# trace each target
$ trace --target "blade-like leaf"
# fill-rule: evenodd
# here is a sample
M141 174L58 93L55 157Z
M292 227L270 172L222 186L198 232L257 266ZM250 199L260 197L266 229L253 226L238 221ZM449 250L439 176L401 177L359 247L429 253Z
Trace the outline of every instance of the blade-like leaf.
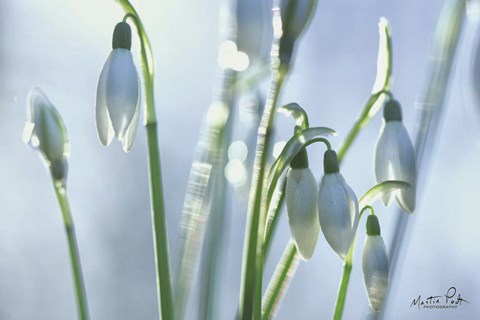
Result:
M287 116L291 116L294 118L296 126L297 127L301 130L305 130L305 129L309 128L309 122L307 114L305 111L299 104L295 103L290 103L277 109L277 111L283 113Z
M404 188L411 188L410 184L404 181L394 180L387 180L376 185L370 189L360 198L359 203L359 208L363 208L368 205L370 205L384 195Z
M379 47L377 59L377 72L375 82L371 93L376 93L385 89L389 88L391 79L392 61L392 53L391 32L388 20L383 17L381 17L378 25L379 29Z
M362 128L364 128L377 113L380 109L383 103L385 94L390 90L392 71L392 46L391 33L388 21L384 18L381 18L379 24L379 47L377 61L377 73L371 96L370 96L357 118L354 125L349 132L341 146L339 147L337 152L339 161L342 161L347 151L358 135Z

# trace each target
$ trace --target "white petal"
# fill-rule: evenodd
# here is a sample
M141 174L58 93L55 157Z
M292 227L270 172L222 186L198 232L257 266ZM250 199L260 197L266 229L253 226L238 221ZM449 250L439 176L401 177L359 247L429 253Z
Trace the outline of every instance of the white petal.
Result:
M97 86L96 105L95 110L96 120L96 124L97 132L99 139L104 146L108 146L111 142L113 138L114 134L113 128L107 108L107 81L111 60L111 54L107 59L102 69Z
M415 154L413 145L407 132L402 123L398 123L396 129L397 139L400 152L400 164L399 174L400 180L408 182L411 186L410 188L402 189L396 194L397 203L407 212L414 212L416 201L416 171Z
M378 311L380 310L384 300L388 284L388 260L385 245L381 236L367 236L364 247L362 263L365 285L370 304L373 310Z
M133 144L135 138L138 125L140 112L141 108L141 95L138 95L138 98L135 112L132 120L123 139L122 144L123 149L125 152L129 152ZM140 88L140 84L139 82L139 86Z
M110 63L106 84L106 99L108 112L117 138L122 141L135 115L139 92L138 77L136 69L134 65L132 56L130 50L119 48L112 51L109 57Z
M301 257L305 260L310 260L313 254L315 249L320 227L318 220L317 205L317 200L318 190L315 178L308 167L303 169L290 169L288 174L286 186L286 203L291 233Z
M358 200L353 190L346 183L343 178L344 177L340 175L344 183L345 190L347 195L349 210L351 221L351 225L352 233L351 231L352 240L353 242L353 238L355 235L354 229L356 232L359 219L359 207Z
M391 199L395 197L400 206L408 212L412 212L415 206L416 180L415 158L413 146L406 130L401 121L390 121L385 123L382 127L376 147L375 152L375 169L377 184L386 180L399 180L408 182L412 188L386 194L383 197L384 202L387 206Z
M352 242L354 233L352 228L357 222L355 217L358 211L358 204L352 204L352 198L344 180L340 173L334 173L332 174L326 174L322 179L320 186L318 201L318 209L320 225L327 241L337 254L344 260ZM351 208L357 212L352 212Z
M397 149L395 145L395 134L393 128L384 122L381 129L376 145L375 152L375 170L376 182L380 183L387 180L394 180L392 164L390 159L394 159L398 158L396 154L397 153ZM386 207L389 205L394 196L394 193L386 193L381 197Z

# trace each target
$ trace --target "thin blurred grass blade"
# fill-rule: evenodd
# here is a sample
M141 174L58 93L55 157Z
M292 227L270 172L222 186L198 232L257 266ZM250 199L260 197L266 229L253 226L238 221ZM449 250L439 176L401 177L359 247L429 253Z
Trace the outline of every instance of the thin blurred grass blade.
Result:
M177 319L183 319L188 305L188 299L192 290L194 278L201 250L200 250L205 234L206 224L209 218L211 211L216 209L216 206L211 207L209 199L213 196L223 198L223 193L217 195L218 183L214 183L219 174L223 173L222 162L225 151L223 147L222 136L229 119L232 106L220 97L218 101L213 102L210 106L201 129L200 137L196 149L189 179L187 189L179 232L180 236L177 249L175 288L174 294L177 313ZM231 75L224 75L221 93L230 86Z
M227 193L228 183L225 176L224 171L228 159L227 154L227 149L231 142L233 120L234 102L235 98L231 83L235 81L237 73L232 71L225 71L222 82L221 99L223 104L227 105L229 110L229 116L224 126L220 127L212 154L213 164L211 175L211 185L207 193L208 205L209 209L207 231L205 235L200 273L199 318L206 320L217 319L217 307L220 303L219 287L219 281L221 277L222 255L226 240L228 215L226 214L227 200Z

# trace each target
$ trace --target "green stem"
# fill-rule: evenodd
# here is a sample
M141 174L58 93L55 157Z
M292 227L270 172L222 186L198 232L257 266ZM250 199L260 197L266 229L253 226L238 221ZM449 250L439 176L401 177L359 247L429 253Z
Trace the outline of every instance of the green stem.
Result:
M277 67L273 67L272 78L270 91L258 131L258 135L254 168L247 219L247 225L245 237L242 272L241 291L239 309L239 318L245 320L251 320L254 315L254 307L257 315L261 312L260 308L261 304L261 286L262 272L258 268L258 262L257 257L261 257L261 250L263 246L258 244L259 234L263 234L263 229L259 229L264 222L261 216L262 204L265 210L265 203L262 194L265 196L264 187L265 169L268 156L268 151L271 135L272 126L275 113L274 111L281 88L287 73L288 67L283 64ZM260 290L260 297L257 295ZM261 272L256 274L256 270Z
M335 309L333 319L336 320L341 320L342 318L344 307L347 292L353 263L353 254L355 246L355 240L354 240L348 252L344 263L342 275L338 292L337 300L335 305Z
M174 319L174 315L170 275L169 258L166 227L162 180L161 173L161 168L157 136L157 127L156 123L146 123L147 135L150 181L150 189L152 212L152 221L154 244L156 272L157 286L157 291L159 294L158 301L160 308L161 319Z
M353 256L355 248L355 243L356 233L358 229L358 223L357 228L354 235L352 244L348 252L344 263L343 270L337 297L333 319L336 320L341 320L342 318L345 302L346 296L348 289L351 272L353 264ZM358 220L360 221L365 211L369 210L373 213L374 211L373 206L368 205L361 209Z
M73 275L74 280L77 304L78 312L78 316L80 320L88 320L89 318L87 299L85 289L82 273L80 258L76 238L73 220L71 214L67 193L63 183L55 180L53 182L55 191L60 207L63 219L68 242Z
M377 74L372 94L365 104L362 110L358 116L354 124L343 143L338 149L337 155L340 163L363 127L365 127L376 113L373 108L381 96L385 94L392 96L389 90L391 85L392 69L392 46L391 31L389 27L388 21L382 18L379 25L379 48L377 60Z
M284 200L285 196L286 184L286 179L284 179L280 188L276 190L272 197L271 201L275 201L275 203L270 203L269 207L269 211L266 223L265 233L264 240L264 246L263 253L265 258L267 257L269 252L275 231L278 224L279 219L281 210ZM273 210L270 214L270 208L273 208Z
M277 266L273 276L267 288L265 296L262 306L262 319L265 320L271 319L275 312L285 291L286 291L289 280L294 274L300 258L297 252L295 244L291 239L286 247L278 265Z
M339 162L342 161L347 151L348 151L362 129L367 125L371 118L370 116L369 116L373 107L381 96L383 94L388 94L384 91L381 91L370 96L349 132L341 145L338 149L337 153Z
M135 25L140 40L141 52L142 69L145 88L145 125L147 133L147 137L150 183L150 191L152 214L152 223L154 243L157 287L159 310L159 315L161 315L161 319L167 320L174 319L174 313L171 284L170 269L164 202L161 166L159 148L157 130L157 124L154 99L154 60L151 46L142 23L136 11L128 0L117 0L126 13L127 17L132 19Z

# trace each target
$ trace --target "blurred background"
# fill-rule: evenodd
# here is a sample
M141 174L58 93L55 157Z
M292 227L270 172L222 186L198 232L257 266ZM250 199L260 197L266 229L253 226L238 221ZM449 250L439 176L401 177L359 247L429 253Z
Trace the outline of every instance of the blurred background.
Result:
M76 308L65 236L61 217L48 173L38 156L22 143L22 132L25 119L25 101L28 91L35 86L41 87L63 116L68 128L71 144L68 185L92 319L157 319L156 292L148 189L145 133L140 127L131 153L125 154L115 140L109 148L102 147L96 135L94 109L97 80L111 46L113 27L124 15L115 1L29 0L2 0L0 5L0 134L4 139L0 146L0 320L76 319ZM480 253L480 203L478 199L480 175L480 122L474 82L472 62L476 54L476 23L464 25L445 103L446 109L437 138L438 143L428 149L430 159L415 213L408 217L409 226L387 312L387 319L480 319ZM382 15L389 20L393 31L393 92L403 106L404 122L411 135L417 130L418 112L416 102L425 85L435 26L443 1L425 0L343 2L332 0L319 0L315 15L297 50L293 69L281 98L281 104L296 101L308 111L311 126L328 126L340 133L331 143L339 145L368 97L375 78L378 43L377 22ZM221 1L133 1L147 29L156 58L156 99L171 256L177 244L184 196L202 118L211 101L218 72L217 49L224 32L219 30ZM277 319L329 319L332 314L343 263L320 236L314 257L309 263L302 262L278 311ZM246 206L241 194L231 189L228 216L228 240L225 244L219 319L233 319L238 301ZM342 170L347 181L359 196L374 185L373 152L382 119L378 116L363 131L345 159ZM362 223L357 239L357 247L344 318L359 319L368 309L360 261L365 232ZM451 310L419 310L410 306L413 298L445 294L452 285L470 303ZM251 1L244 14L248 26L254 26L256 19L265 19L262 30L249 29L250 35L264 35L263 44L250 44L262 59L268 57L270 26L268 3L264 15L258 14L258 5ZM286 217L282 216L264 278L267 282L290 236ZM376 206L388 248L398 209ZM293 120L277 115L276 141L287 140L292 133ZM311 167L317 178L321 179L323 149L314 145L310 154ZM189 318L196 319L194 297L190 305ZM138 43L134 35L133 54L138 64ZM241 127L237 127L233 140L244 138Z

